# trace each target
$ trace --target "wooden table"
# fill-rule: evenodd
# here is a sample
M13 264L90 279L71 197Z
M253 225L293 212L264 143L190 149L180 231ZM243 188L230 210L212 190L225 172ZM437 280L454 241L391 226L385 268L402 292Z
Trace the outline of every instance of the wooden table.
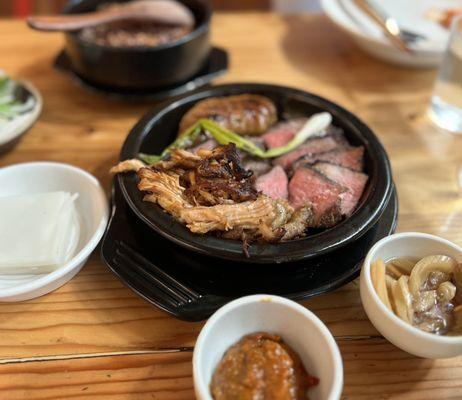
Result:
M228 49L231 56L230 72L218 82L252 81L285 84L320 94L348 108L369 124L382 140L390 155L400 199L399 231L414 230L437 234L462 244L462 204L456 181L456 168L462 157L462 139L439 132L431 126L425 114L435 72L396 68L371 59L360 51L322 16L284 17L266 13L248 14L216 14L213 25L213 42ZM86 266L74 279L55 292L32 301L0 305L0 396L1 400L20 399L193 399L191 359L194 342L203 323L181 322L154 308L136 296L108 271L95 252ZM84 91L52 68L52 61L64 42L59 34L40 34L27 29L23 21L0 21L0 65L12 76L32 80L43 94L45 105L39 121L14 151L0 158L0 166L32 160L53 160L74 164L96 175L109 190L110 180L107 171L116 161L120 147L129 129L153 104L124 104ZM361 306L357 281L342 288L304 303L324 321L335 336L342 352L345 370L344 399L462 399L462 358L435 361L416 358L398 349L383 339L369 322Z

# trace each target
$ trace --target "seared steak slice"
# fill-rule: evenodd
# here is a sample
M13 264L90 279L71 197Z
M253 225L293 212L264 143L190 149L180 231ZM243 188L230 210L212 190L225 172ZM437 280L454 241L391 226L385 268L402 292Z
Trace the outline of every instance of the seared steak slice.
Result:
M256 190L276 200L279 199L288 199L288 179L286 174L283 168L279 166L275 166L271 171L265 174L260 176L256 181L255 186Z
M327 162L338 165L360 172L363 170L363 159L364 149L363 145L358 147L346 147L326 152L314 154L310 154L302 157L295 161L290 169L294 172L299 166L315 164L317 162Z
M323 161L338 165L360 172L364 169L364 149L363 145L358 147L350 147L343 149L335 150L328 152L320 154L317 156L318 161Z
M180 121L179 132L180 134L200 119L207 118L213 120L222 126L242 135L259 135L267 131L268 128L277 121L277 111L275 105L270 99L263 96L251 94L244 94L240 95L223 97L216 97L200 101L186 113Z
M312 156L312 155L329 151L340 148L347 145L346 140L342 135L330 135L323 137L310 139L296 149L275 159L274 163L281 166L285 169L288 170L295 161L304 156Z
M267 133L262 136L265 142L268 149L284 146L294 138L297 133L301 130L308 120L309 119L305 117L301 117L277 123L276 125L269 129ZM326 131L318 135L318 137L330 135L342 135L344 131L340 128L335 127L331 125L326 130Z
M313 168L320 172L333 181L347 188L347 191L340 195L341 201L341 211L343 215L348 216L353 212L362 194L368 178L366 174L336 165L324 162L319 162L314 165Z
M346 191L346 188L329 179L321 173L309 167L300 167L295 172L289 183L289 199L292 206L296 209L308 205L312 205L314 216L314 226L325 227L329 227L335 225L341 217L338 211L340 200L340 195Z
M308 118L298 118L292 120L281 122L277 124L273 127L269 129L270 130L261 137L264 139L266 145L269 149L283 146L293 139L296 133L302 129L306 122Z

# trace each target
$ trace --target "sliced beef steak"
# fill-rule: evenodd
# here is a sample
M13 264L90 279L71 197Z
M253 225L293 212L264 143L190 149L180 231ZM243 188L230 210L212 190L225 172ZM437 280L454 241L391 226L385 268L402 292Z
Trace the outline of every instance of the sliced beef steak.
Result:
M336 149L342 148L347 145L346 139L341 135L330 135L323 137L310 139L293 151L279 157L274 160L274 163L281 166L287 171L295 161L302 157L322 153Z
M363 145L358 147L346 147L329 151L327 152L306 155L295 161L292 167L293 170L297 169L300 165L313 164L319 161L327 162L338 165L360 172L363 170L364 159L363 161L364 149Z
M266 145L269 149L283 146L293 139L296 133L302 129L306 122L308 118L298 118L292 120L281 122L277 124L273 127L265 134L261 137L264 139Z
M364 167L364 149L363 145L358 147L350 147L319 154L317 157L317 161L323 161L342 166L351 169L355 171L362 171Z
M288 199L288 179L286 174L283 168L279 166L275 166L272 170L265 174L260 176L256 181L255 186L257 190L270 197L276 200L279 199Z
M266 144L269 149L283 146L293 139L296 134L301 130L308 120L309 119L305 117L301 117L278 123L270 129L267 133L262 136ZM340 128L335 127L331 125L327 128L325 132L317 136L338 135L342 135L344 131Z
M292 206L297 209L305 205L312 205L314 216L314 226L319 227L330 227L338 223L341 218L340 208L340 195L348 189L329 179L324 175L318 171L308 167L300 167L295 172L289 184L289 200Z
M368 177L366 174L336 165L324 162L318 162L312 167L323 174L331 180L347 188L347 191L340 195L341 201L341 211L343 215L348 216L354 211L364 190Z

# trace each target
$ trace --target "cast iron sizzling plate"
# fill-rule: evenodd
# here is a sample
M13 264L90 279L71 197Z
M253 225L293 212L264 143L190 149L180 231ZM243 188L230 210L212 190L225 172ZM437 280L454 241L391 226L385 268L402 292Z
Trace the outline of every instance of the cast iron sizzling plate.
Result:
M121 160L137 157L138 153L159 154L177 135L179 121L186 111L200 100L211 97L249 93L261 94L270 98L275 102L280 118L308 116L320 111L329 111L333 116L333 123L343 129L351 144L365 146L365 169L369 176L369 180L357 209L350 217L333 228L311 235L305 238L276 244L252 244L249 249L250 258L245 258L240 241L221 239L211 235L202 235L194 234L155 204L143 201L143 195L137 188L138 177L133 173L119 174L117 178L126 201L136 215L156 232L187 249L211 256L251 263L280 263L312 258L339 248L357 239L370 229L378 220L390 198L392 190L391 168L385 150L371 130L354 115L335 104L318 96L298 90L280 86L260 84L228 84L200 90L163 103L146 115L137 123L128 136L122 148Z
M208 84L214 79L226 73L228 66L228 53L223 49L214 47L211 51L203 68L188 81L173 85L152 89L128 89L106 86L88 81L73 70L65 50L61 51L57 56L54 62L54 67L58 70L68 75L78 84L87 90L101 94L107 97L125 101L160 101L195 90Z
M392 189L392 195L379 221L362 237L340 249L312 259L284 264L251 264L208 257L185 249L155 233L145 224L141 222L126 204L115 180L112 215L102 243L101 258L122 282L147 301L178 318L190 321L202 320L208 317L221 306L234 298L249 294L262 293L278 294L296 300L307 299L335 289L358 277L363 258L371 246L380 239L394 232L396 226L398 207L396 193Z

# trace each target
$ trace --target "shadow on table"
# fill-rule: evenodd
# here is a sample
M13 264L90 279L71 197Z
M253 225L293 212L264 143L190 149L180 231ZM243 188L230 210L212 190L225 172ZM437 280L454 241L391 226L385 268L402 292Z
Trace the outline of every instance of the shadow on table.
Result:
M51 57L42 57L22 66L17 73L17 78L31 81L41 93L44 103L44 109L34 129L30 131L30 136L35 135L34 159L65 162L84 168L103 182L105 187L109 189L111 177L108 170L118 161L121 146L132 127L155 104L122 102L107 98L99 94L92 93L81 87L69 77L54 69L53 64L54 59L52 54ZM22 152L18 151L16 157L20 157ZM25 141L24 148L29 144ZM31 157L28 153L24 157ZM81 152L75 150L81 148Z
M370 90L387 92L391 89L397 92L409 89L409 83L432 86L434 76L434 72L430 70L422 70L395 66L375 59L362 51L357 47L350 37L337 28L322 14L309 16L291 15L284 17L286 24L286 32L281 42L281 47L289 62L308 75L313 76L324 84L337 85L342 84L346 90L351 87L358 91Z
M110 97L81 85L79 80L74 78L71 74L58 70L54 64L58 53L38 59L34 58L34 61L21 67L17 74L17 78L31 81L44 95L48 90L48 95L52 98L58 98L64 102L63 107L68 103L71 105L78 106L80 113L96 111L101 111L105 113L110 113L114 120L122 119L125 117L141 110L140 116L152 107L155 102L151 101L126 101L114 97Z
M338 342L344 363L344 388L343 397L348 398L356 398L356 396L366 399L382 399L389 398L394 395L401 396L400 398L407 398L406 394L413 392L415 396L417 391L428 387L428 380L431 380L431 375L435 376L435 369L441 371L444 366L444 360L437 360L418 358L399 349L384 339L385 338L367 338L356 340L342 340Z

